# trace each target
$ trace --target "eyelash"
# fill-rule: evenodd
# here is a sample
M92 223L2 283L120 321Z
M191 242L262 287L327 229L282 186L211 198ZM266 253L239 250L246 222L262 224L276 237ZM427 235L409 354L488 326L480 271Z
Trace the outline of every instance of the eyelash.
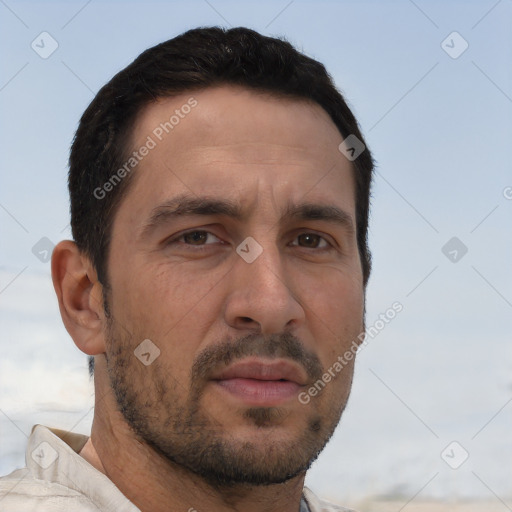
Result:
M313 247L315 248L302 247L303 249L310 249L318 251L332 250L334 247L325 237L317 233L310 231L305 231L298 233L294 239L295 240L302 235L312 235L317 236L326 243L326 247ZM179 243L180 239L181 239L187 235L194 233L205 233L211 235L220 240L220 238L213 233L209 231L205 230L194 229L182 233L166 242L165 245L170 245L175 243ZM214 244L206 244L198 245L190 244L182 242L184 246L190 247L194 247L193 251L194 250L199 251L203 250L204 251L206 247ZM297 245L292 245L295 247L301 247Z

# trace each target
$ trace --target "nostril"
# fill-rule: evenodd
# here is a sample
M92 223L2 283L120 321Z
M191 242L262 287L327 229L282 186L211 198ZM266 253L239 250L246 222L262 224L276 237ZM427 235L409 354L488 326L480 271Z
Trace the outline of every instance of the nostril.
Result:
M251 323L253 320L251 318L247 317L241 317L241 318L244 323Z

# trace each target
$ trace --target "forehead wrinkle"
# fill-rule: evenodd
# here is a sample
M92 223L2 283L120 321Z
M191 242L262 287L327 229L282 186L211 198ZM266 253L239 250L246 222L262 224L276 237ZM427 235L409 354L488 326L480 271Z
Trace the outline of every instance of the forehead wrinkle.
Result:
M256 197L249 207L243 208L239 202L231 199L210 197L193 197L188 194L181 194L153 208L150 215L141 232L140 238L144 238L159 226L177 217L189 215L198 215L209 216L218 215L225 216L241 222L246 220L259 202ZM280 213L279 223L295 220L312 221L316 220L338 224L351 234L355 232L354 222L350 214L337 206L320 202L316 203L298 203L288 202ZM272 193L272 204L276 207L276 202Z
M174 218L187 215L224 215L239 220L243 220L243 214L242 209L239 203L225 198L217 198L193 196L187 193L179 195L160 204L152 209L148 219L144 225L139 238L143 238L160 225Z

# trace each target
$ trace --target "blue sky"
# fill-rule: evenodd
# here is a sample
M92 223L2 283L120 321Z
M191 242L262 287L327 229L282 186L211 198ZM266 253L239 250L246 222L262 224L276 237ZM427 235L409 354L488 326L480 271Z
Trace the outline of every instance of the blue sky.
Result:
M435 473L410 462L424 456L429 468L441 463L439 454L452 438L467 440L512 397L512 371L510 321L512 310L512 190L512 82L512 1L293 1L232 2L217 0L154 2L31 2L7 0L0 2L0 96L1 116L0 259L0 305L4 322L12 321L12 309L32 275L49 279L49 263L37 260L31 249L44 236L54 243L70 236L66 182L68 151L79 117L100 87L144 49L198 25L248 26L266 34L283 36L309 55L323 62L353 109L377 161L370 234L375 266L368 290L368 319L370 323L398 299L405 311L361 353L346 422L312 472L312 482L318 489L337 494L338 458L344 449L349 463L360 469L361 479L370 472L379 492L398 492L383 474L396 465L415 470L404 484L413 495ZM512 404L507 404L488 426L497 432L473 446L474 453L511 453L511 441L496 434L511 418ZM484 456L472 469L500 495L512 496L512 491ZM44 60L30 45L44 31L59 44L55 52ZM441 251L453 236L467 248L467 253L455 263ZM16 322L30 322L37 314L37 297L29 299L33 307L17 311ZM30 340L3 338L0 342L12 355ZM459 484L470 496L480 485L468 471ZM45 320L61 328L56 304L53 311L40 301ZM431 494L446 496L453 488L433 482ZM431 440L419 418L439 436ZM349 486L364 485L344 473ZM358 450L350 446L352 434L360 441ZM404 429L398 439L393 436L397 423ZM505 473L511 482L510 463Z

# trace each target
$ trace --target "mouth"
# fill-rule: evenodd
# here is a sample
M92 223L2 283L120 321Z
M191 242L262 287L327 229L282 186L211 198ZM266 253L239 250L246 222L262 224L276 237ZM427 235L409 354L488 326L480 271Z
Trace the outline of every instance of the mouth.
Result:
M307 383L307 377L303 369L297 365L286 360L277 359L249 358L232 365L214 374L211 379L218 389L235 400L242 401L245 405L252 406L268 407L280 405L291 399L295 398L300 391Z

